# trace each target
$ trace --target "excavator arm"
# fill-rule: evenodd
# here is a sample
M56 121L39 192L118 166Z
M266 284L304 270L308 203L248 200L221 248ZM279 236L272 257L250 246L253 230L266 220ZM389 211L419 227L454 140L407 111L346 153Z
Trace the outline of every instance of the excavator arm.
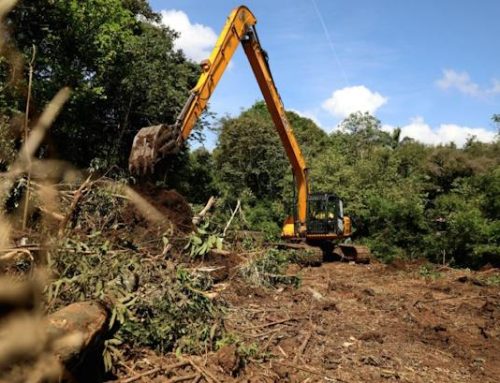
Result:
M183 143L188 137L201 114L206 107L209 100L240 42L249 61L262 93L292 168L297 190L297 205L296 216L292 222L287 222L290 227L293 222L293 232L300 235L305 234L306 224L308 189L307 169L305 161L285 113L285 109L273 79L266 54L261 45L255 28L256 18L246 6L240 6L232 11L226 23L208 60L202 61L202 74L178 117L173 125L159 125L141 129L135 137L129 159L129 169L135 173L145 173L154 170L154 165L160 160L168 155L178 153Z

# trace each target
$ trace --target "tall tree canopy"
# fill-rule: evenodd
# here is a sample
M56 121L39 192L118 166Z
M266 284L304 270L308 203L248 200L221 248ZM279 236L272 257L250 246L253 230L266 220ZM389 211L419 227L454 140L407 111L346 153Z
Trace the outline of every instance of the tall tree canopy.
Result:
M160 20L145 0L22 0L9 16L8 24L13 33L15 43L24 56L24 71L28 71L28 64L35 48L31 119L35 119L42 106L63 86L70 86L73 90L72 98L53 128L52 136L61 157L81 166L88 166L92 159L99 158L109 165L115 163L124 164L127 157L132 137L139 128L152 124L172 122L182 105L190 88L194 85L198 72L197 66L187 60L181 51L174 50L173 41L176 37L175 32L155 22ZM12 116L23 111L26 97L26 83L16 87L2 84L10 96L1 98L2 114Z
M217 177L221 180L222 185L236 195L247 189L257 198L268 197L278 199L283 193L286 181L284 176L291 174L290 166L280 139L264 102L258 102L236 118L223 119L216 149L214 153L216 166L218 173ZM329 137L309 119L300 116L293 112L287 112L287 116L299 142L306 161L310 161L320 152L328 147Z
M401 139L399 129L391 134L382 130L380 121L368 114L356 113L344 120L336 130L328 136L310 120L288 112L291 122L310 169L311 186L313 191L335 192L343 198L348 213L363 224L358 226L359 233L375 254L384 258L425 256L432 260L448 259L459 265L479 265L485 262L500 262L500 210L500 142L485 144L471 140L462 150L454 145L431 147L411 140ZM269 222L274 222L277 231L292 198L292 182L289 165L265 105L259 102L238 117L223 120L218 143L214 153L216 169L213 176L221 193L234 199L240 196L246 201L249 220L253 226L270 230Z

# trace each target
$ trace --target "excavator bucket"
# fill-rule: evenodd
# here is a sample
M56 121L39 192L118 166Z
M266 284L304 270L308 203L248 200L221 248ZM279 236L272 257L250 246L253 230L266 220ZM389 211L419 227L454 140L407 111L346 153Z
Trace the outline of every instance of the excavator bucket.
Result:
M155 164L165 155L177 153L180 149L181 145L180 130L177 124L169 125L162 124L143 128L137 133L134 139L129 159L129 169L131 173L140 175L148 173L153 173Z

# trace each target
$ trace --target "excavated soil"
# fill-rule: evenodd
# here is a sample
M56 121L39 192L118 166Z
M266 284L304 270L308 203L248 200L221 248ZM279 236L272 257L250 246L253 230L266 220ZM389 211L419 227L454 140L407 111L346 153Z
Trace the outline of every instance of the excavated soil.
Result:
M499 278L500 270L477 272L444 268L424 277L421 265L400 263L396 265L369 264L325 263L321 267L300 269L297 265L290 266L290 273L298 272L302 279L301 287L283 286L273 289L251 286L235 275L234 270L237 264L226 261L215 264L228 266L227 277L214 286L217 296L228 305L224 327L244 344L238 353L235 345L225 346L217 352L201 356L183 357L179 367L179 360L175 355L159 356L147 350L136 351L123 371L123 378L147 373L142 380L148 382L199 381L218 382L392 382L497 382L500 375L500 286L487 286L485 281ZM248 355L241 359L241 350Z
M191 207L185 198L175 190L167 190L150 184L134 186L134 190L143 197L156 209L165 216L167 220L175 225L176 229L182 233L188 233L192 231L193 227L192 221L193 215ZM124 210L123 222L133 228L137 226L149 226L148 220L131 204L131 208Z

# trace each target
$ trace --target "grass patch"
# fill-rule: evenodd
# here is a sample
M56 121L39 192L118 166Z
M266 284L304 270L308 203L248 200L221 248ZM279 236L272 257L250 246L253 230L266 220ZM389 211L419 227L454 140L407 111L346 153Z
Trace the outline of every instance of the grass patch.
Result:
M426 279L431 280L436 280L442 277L442 274L438 271L437 270L435 265L431 264L427 264L420 266L419 271L418 271L420 276Z
M493 286L498 287L500 286L500 274L496 274L488 277L484 279L484 283L489 286Z
M250 360L262 362L269 360L270 354L261 350L258 343L254 341L251 342L242 340L239 336L233 333L227 333L216 342L216 349L218 350L226 346L231 345L235 345L237 353L243 365L245 365Z

